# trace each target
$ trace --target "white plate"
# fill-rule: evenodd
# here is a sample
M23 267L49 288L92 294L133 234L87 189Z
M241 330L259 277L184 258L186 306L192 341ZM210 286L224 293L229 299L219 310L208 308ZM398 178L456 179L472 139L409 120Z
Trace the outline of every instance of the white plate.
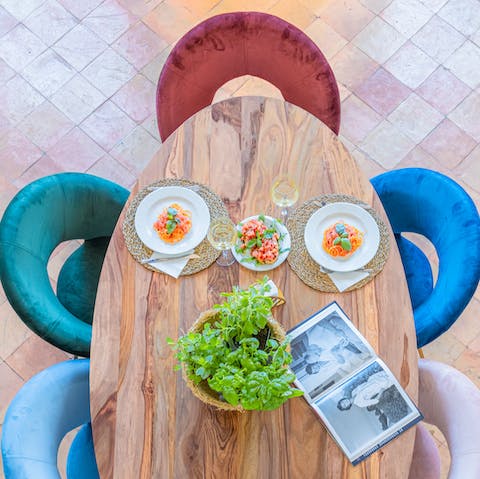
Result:
M235 247L231 248L232 253L237 261L243 266L248 269L256 271L266 271L274 269L283 263L288 256L291 245L291 237L285 225L272 217L264 215L266 227L270 227L274 223L278 233L280 234L281 238L279 242L279 249L283 251L274 263L268 264L258 264L251 262L241 261L251 256L244 254L236 252ZM258 219L260 215L255 215L242 220L237 226L237 230L241 232L242 225L253 219ZM240 245L240 238L236 244Z
M196 247L206 237L210 222L210 216L208 207L205 202L198 194L187 188L175 186L159 187L144 198L138 206L135 216L135 228L139 237L145 245L154 251L164 254L178 255L186 252ZM192 215L192 227L182 240L174 244L170 244L163 241L158 235L153 225L162 211L172 203L178 203L185 209L191 211Z
M374 219L366 210L359 206L354 204L343 202L331 203L317 210L309 219L305 227L304 238L307 249L310 255L317 263L326 268L339 272L353 271L362 267L372 259L378 250L380 235L377 223ZM332 257L323 249L322 244L324 231L338 221L342 221L353 226L364 233L363 243L353 255L346 258L336 258Z

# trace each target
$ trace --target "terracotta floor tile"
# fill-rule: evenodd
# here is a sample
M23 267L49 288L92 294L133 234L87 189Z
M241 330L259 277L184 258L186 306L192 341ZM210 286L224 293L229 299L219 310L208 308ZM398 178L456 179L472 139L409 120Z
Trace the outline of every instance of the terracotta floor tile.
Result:
M356 34L363 30L370 21L374 18L374 14L366 8L357 0L347 0L340 2L334 2L322 12L322 19L341 35L348 40L352 40Z
M350 95L342 104L342 113L340 133L355 144L359 144L381 121L383 118L360 99L354 95Z
M106 96L93 86L81 75L79 73L54 94L50 99L53 104L72 121L78 124L80 123L106 100Z
M53 105L47 101L39 106L20 123L18 127L28 138L45 151L57 143L74 125L70 120Z
M41 157L42 153L40 149L35 145L19 131L15 128L10 128L7 133L0 138L0 158L4 158L9 160L2 163L2 175L12 180L20 176L26 170L37 160Z
M478 46L480 46L480 27L472 36L471 34L470 40Z
M278 88L267 81L256 77L252 76L235 91L231 96L253 96L260 95L274 98L283 99L282 93Z
M376 72L364 81L355 91L356 95L364 101L381 115L385 116L392 112L399 104L407 98L410 93L410 89L381 67Z
M116 143L117 143L131 132L135 126L135 122L111 101L107 101L95 111L85 120L81 123L80 128L108 152Z
M58 41L53 47L55 51L78 71L80 71L103 52L108 47L107 43L82 24L79 24Z
M478 113L480 110L480 92L474 91L469 95L448 115L448 118L455 122L459 127L465 131L476 140L480 142L480 123Z
M0 44L0 57L12 68L18 72L22 69L44 51L47 47L42 41L26 28L23 24L19 24L2 37Z
M141 73L143 74L151 81L155 84L159 81L160 74L165 62L173 47L173 45L170 45L158 55L148 64L142 69Z
M107 154L96 162L87 172L94 175L111 180L123 186L128 189L132 188L136 181L136 177L116 160Z
M117 144L110 152L111 156L117 160L131 172L134 176L138 176L149 162L160 147L160 142L153 138L143 127L138 126L126 137Z
M480 86L480 47L467 40L464 44L449 57L445 62L445 66L456 76L471 88L475 88Z
M286 20L304 31L315 19L314 13L297 0L278 0L269 10L270 13Z
M360 0L362 4L374 13L376 14L380 14L392 1L393 0Z
M2 0L2 6L12 15L18 20L22 20L26 17L37 8L43 4L45 0Z
M108 48L88 66L82 71L82 75L88 80L97 88L108 97L114 94L122 86L136 74L136 69L121 56L112 49Z
M154 112L150 117L143 121L141 125L156 139L161 142L159 135L158 125L157 123L156 112ZM215 98L213 102L211 103L215 103Z
M137 22L137 17L126 9L116 0L107 0L87 15L82 23L105 41L110 44L122 35L130 27Z
M416 93L423 98L434 107L443 114L447 114L461 102L472 90L448 70L441 65L416 89Z
M383 63L395 53L407 40L391 26L379 17L375 17L353 40L354 44L378 63Z
M376 176L385 172L385 169L383 168L376 162L373 159L369 158L367 154L358 149L354 149L351 153L354 158L359 165L362 171L368 178L372 178Z
M429 134L421 144L424 149L436 158L441 163L449 169L454 169L473 149L477 143L468 135L457 127L454 123L447 119L445 119Z
M46 155L44 155L19 177L12 183L18 188L22 188L26 185L39 178L53 174L61 172L58 166Z
M428 21L426 25L412 37L412 42L431 57L440 63L445 61L454 51L464 43L465 37L441 18L435 15Z
M411 93L407 99L402 103L388 116L388 120L412 140L416 143L420 143L443 119L443 115L414 93Z
M456 177L461 179L470 186L478 192L480 192L480 145L477 145L475 149L455 168L453 172Z
M53 147L47 150L47 153L55 164L56 164L62 169L73 171L85 172L88 169L101 157L105 154L105 151L79 128L75 127L58 141Z
M465 350L465 346L452 334L446 332L435 340L422 348L426 358L446 363L452 365L460 356Z
M242 11L251 11L268 12L279 0L242 0ZM206 16L204 17L208 17L224 13L235 12L239 10L238 4L238 0L221 0L217 5L207 12ZM193 27L195 23L191 23L191 27ZM318 2L318 0L314 0L314 2ZM285 20L289 21L286 17ZM328 2L330 0L324 0ZM305 5L305 2L302 3Z
M2 36L14 27L18 22L18 20L14 17L2 7L0 5L0 37Z
M348 98L350 96L352 92L346 87L343 84L339 83L338 84L339 93L340 97L340 101L342 102Z
M14 184L12 184L11 180L0 174L0 215L4 216L3 213L7 207L14 195L17 193L18 189ZM6 298L3 290L3 288L1 292L2 294L2 298Z
M119 0L119 2L122 6L128 10L134 15L140 18L141 17L147 14L152 10L160 3L164 0ZM192 3L198 3L197 2L191 2ZM199 3L205 3L203 2L198 2ZM217 0L215 3L219 2Z
M409 38L413 35L428 22L428 20L432 17L433 13L418 0L393 0L391 4L382 11L381 17L406 37Z
M452 365L463 372L471 381L475 383L477 387L480 387L480 355L476 352L469 348L466 348L458 358Z
M378 64L371 59L359 49L350 43L343 48L340 52L333 57L330 63L335 75L337 82L344 84L349 90L354 90L378 68Z
M452 326L449 331L460 341L467 346L478 337L480 333L478 326L478 318L480 314L480 300L472 299L465 310Z
M141 20L149 27L164 41L168 44L173 43L193 27L197 22L193 14L184 7L175 7L169 0L165 0Z
M35 335L33 335L28 339L11 355L6 360L7 365L24 380L28 380L34 375L50 366L59 362L67 360L69 356L64 352L41 339Z
M77 250L81 243L75 239L71 241L63 242L55 248L48 262L47 269L49 278L50 278L56 282L61 269L68 258L72 254Z
M440 170L440 166L435 158L425 151L422 147L418 145L410 151L395 168L407 168L411 167L420 168L426 168L438 171Z
M347 44L347 40L345 39L334 30L326 23L322 19L318 18L303 31L315 42L327 59L330 59L337 53Z
M0 424L3 424L5 414L9 404L23 384L23 380L4 362L0 362L0 376L2 379L0 382Z
M60 4L54 0L48 0L26 18L23 23L47 45L51 45L76 25L78 21Z
M0 88L0 97L2 100L0 103L0 113L13 125L17 124L37 107L45 101L45 98L34 89L21 76L17 75Z
M15 76L15 71L9 67L7 63L4 60L0 59L0 85L2 85Z
M407 42L385 63L384 68L409 87L413 89L418 87L437 67L437 63L414 45L410 42Z
M117 41L112 44L112 48L125 58L139 70L146 66L158 54L168 46L168 43L160 38L142 22L138 23L125 32Z
M76 73L73 67L67 63L56 53L52 50L48 49L33 61L23 70L22 75L29 83L47 98L51 96L73 77Z
M78 19L82 19L95 8L105 0L84 0L80 1L76 0L57 0Z
M33 334L27 326L20 320L15 312L8 302L5 302L0 308L0 317L3 319L0 322L0 359L5 359L11 354L26 340ZM0 388L2 382L0 380Z
M360 148L385 169L391 169L404 158L416 144L406 136L388 121L384 120L372 131L360 145Z
M478 1L474 0L449 0L437 14L466 36L471 35L480 27L480 19Z
M448 0L420 0L421 3L425 6L432 11L436 13L437 12L446 4Z

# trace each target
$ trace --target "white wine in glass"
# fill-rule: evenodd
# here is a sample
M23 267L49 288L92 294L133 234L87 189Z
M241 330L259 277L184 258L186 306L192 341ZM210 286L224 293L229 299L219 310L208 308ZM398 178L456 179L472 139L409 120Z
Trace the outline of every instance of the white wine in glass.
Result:
M287 175L281 175L274 179L271 189L271 196L272 200L277 206L281 207L281 215L284 223L288 215L288 208L295 204L299 196L298 188L294 179Z
M222 251L222 253L216 261L221 266L229 266L236 260L229 249L235 245L237 238L237 231L235 226L229 217L221 217L211 221L208 232L207 237L209 241L215 249Z

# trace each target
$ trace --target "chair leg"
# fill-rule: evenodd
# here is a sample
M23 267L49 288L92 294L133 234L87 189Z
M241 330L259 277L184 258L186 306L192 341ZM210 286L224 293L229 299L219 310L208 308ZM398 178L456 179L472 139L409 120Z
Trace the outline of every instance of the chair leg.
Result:
M424 359L425 357L423 351L423 349L422 348L418 348L418 353L420 357L420 358Z

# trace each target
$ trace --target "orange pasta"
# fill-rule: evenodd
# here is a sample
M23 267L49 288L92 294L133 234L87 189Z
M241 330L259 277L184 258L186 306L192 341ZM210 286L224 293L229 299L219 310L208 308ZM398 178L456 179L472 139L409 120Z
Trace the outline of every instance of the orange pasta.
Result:
M192 226L191 216L191 212L182 208L179 204L173 203L164 209L153 226L162 240L172 244L181 241L190 230Z
M324 231L322 246L327 253L333 257L340 257L344 258L350 256L360 247L363 242L363 233L353 226L347 224L342 221L338 221Z

